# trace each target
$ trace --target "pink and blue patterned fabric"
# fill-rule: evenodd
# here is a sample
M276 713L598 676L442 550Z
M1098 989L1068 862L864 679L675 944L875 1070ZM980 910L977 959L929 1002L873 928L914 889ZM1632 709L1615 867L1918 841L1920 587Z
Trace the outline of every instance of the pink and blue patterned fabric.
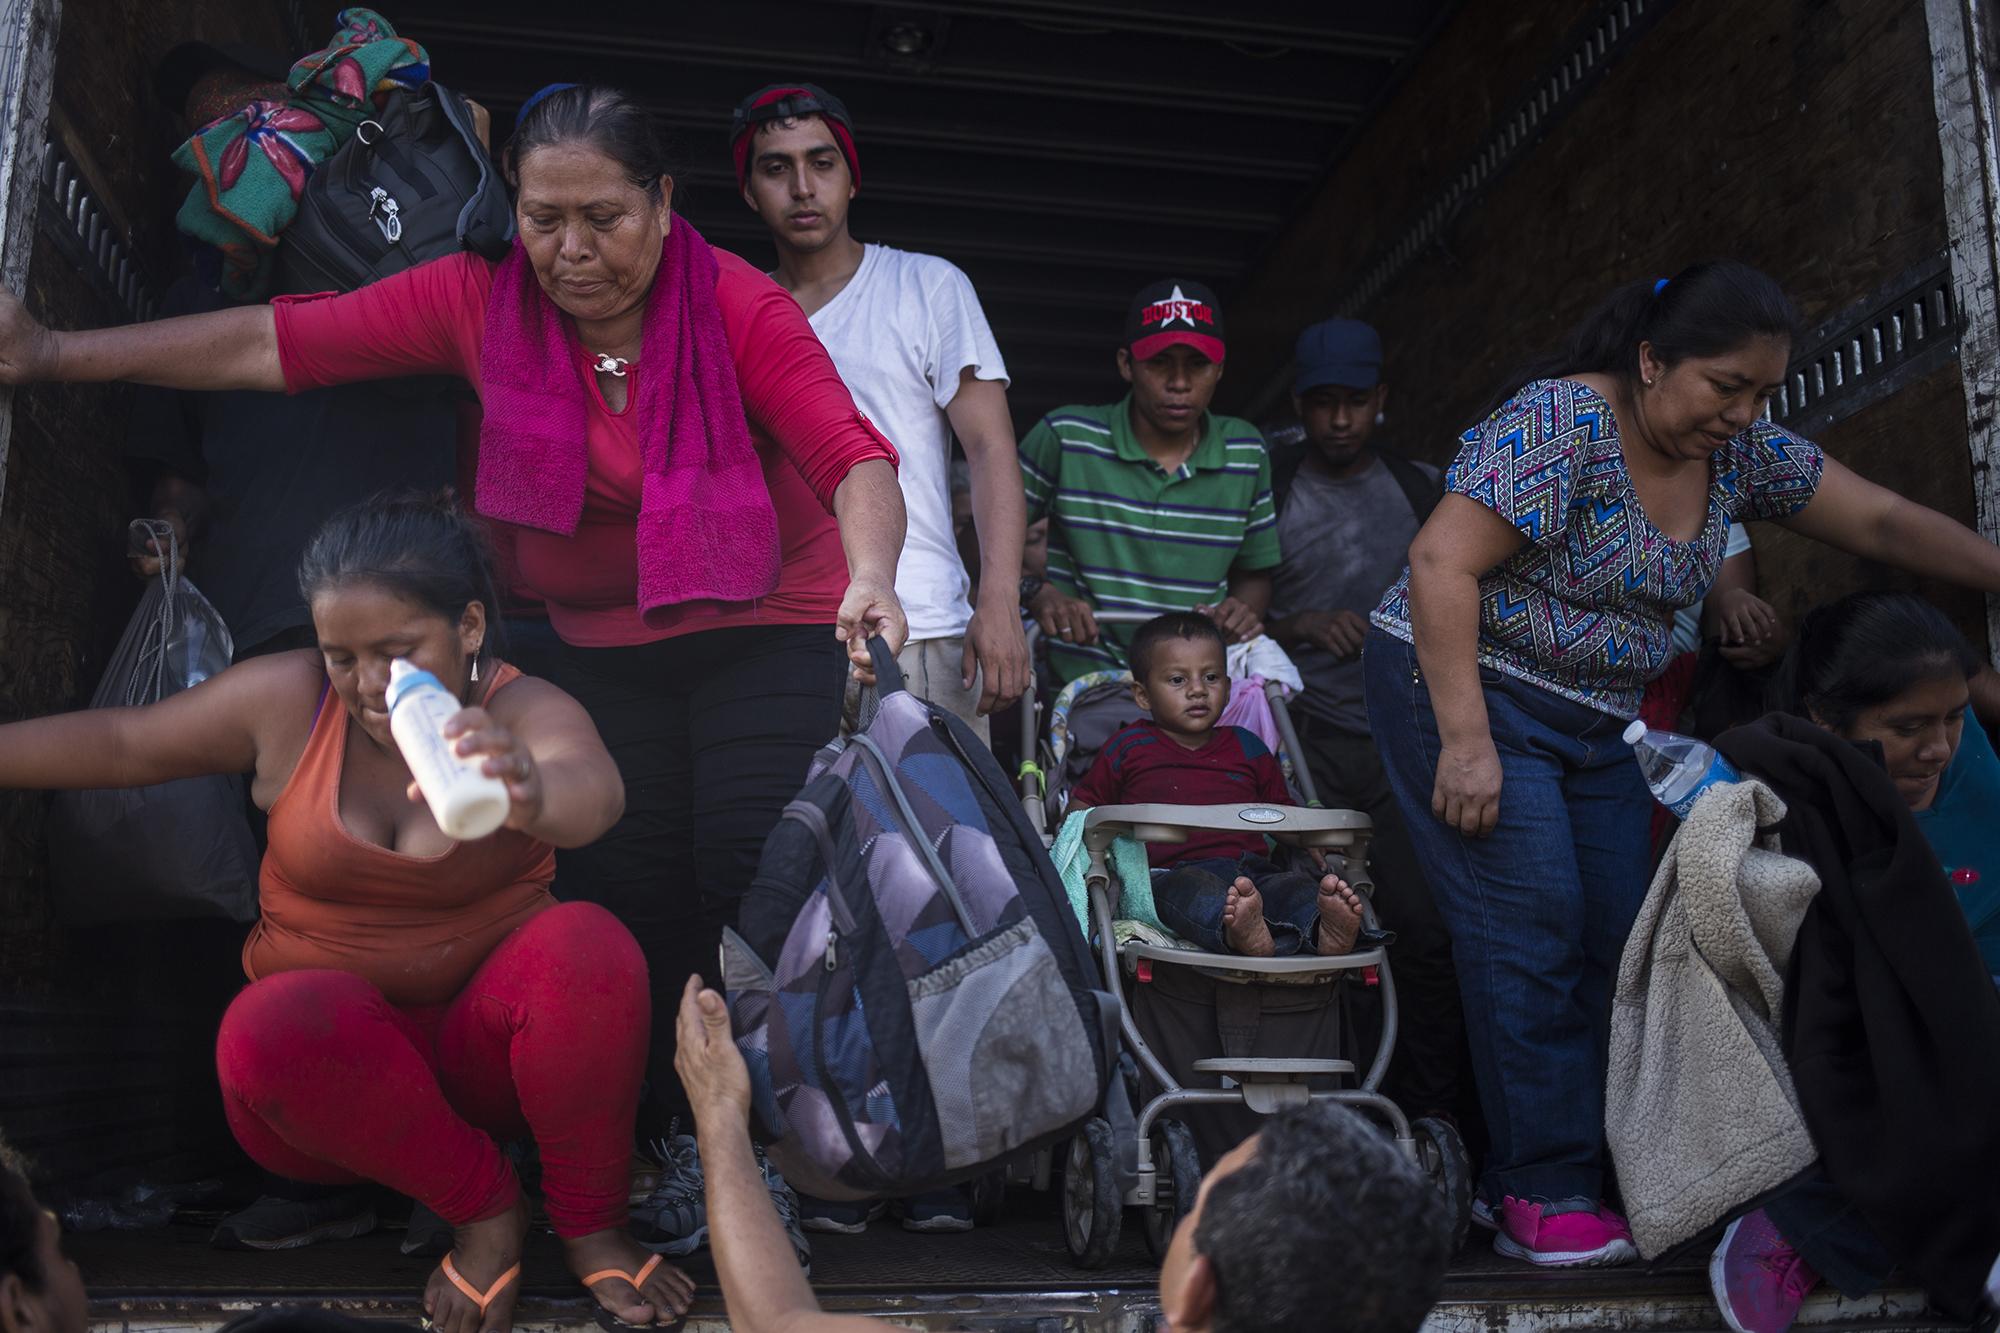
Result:
M430 59L422 44L397 36L389 22L370 8L350 7L337 12L335 34L325 48L296 62L288 74L288 101L254 99L201 127L174 152L174 161L198 178L178 213L177 224L182 233L216 248L222 259L219 287L231 300L263 300L272 278L272 256L282 234L296 216L300 198L312 173L351 139L361 122L381 109L390 94L420 89L430 80Z
M1466 431L1444 487L1490 508L1522 533L1528 543L1480 579L1479 664L1616 716L1636 717L1643 689L1670 661L1672 615L1702 599L1719 571L1731 523L1783 518L1804 508L1818 487L1826 459L1820 448L1767 421L1758 421L1711 456L1708 519L1692 541L1672 541L1646 519L1625 465L1610 403L1576 380L1556 379L1528 383L1482 423ZM1411 641L1408 568L1372 615L1373 624L1407 642Z

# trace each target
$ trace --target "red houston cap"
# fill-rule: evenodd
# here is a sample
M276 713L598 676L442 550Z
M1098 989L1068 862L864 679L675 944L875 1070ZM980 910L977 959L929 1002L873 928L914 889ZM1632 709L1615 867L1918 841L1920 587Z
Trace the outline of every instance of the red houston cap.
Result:
M1225 359L1225 342L1222 312L1212 292L1205 285L1188 279L1170 280L1150 284L1135 297L1126 321L1125 340L1133 358L1145 361L1170 345L1185 344L1218 364Z

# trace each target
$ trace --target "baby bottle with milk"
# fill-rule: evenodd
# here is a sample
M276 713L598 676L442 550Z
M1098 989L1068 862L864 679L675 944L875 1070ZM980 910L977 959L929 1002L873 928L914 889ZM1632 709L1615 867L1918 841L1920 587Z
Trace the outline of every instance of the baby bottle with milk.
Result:
M464 707L432 674L399 657L391 663L387 697L391 733L440 829L455 841L477 840L501 828L507 817L511 802L504 782L481 771L486 755L460 756L443 733L444 725Z

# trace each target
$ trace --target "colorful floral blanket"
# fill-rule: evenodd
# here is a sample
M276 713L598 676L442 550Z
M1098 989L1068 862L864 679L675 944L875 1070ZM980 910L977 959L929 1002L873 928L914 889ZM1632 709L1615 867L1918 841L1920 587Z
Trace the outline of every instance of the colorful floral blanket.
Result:
M256 300L268 294L272 255L281 234L295 217L302 192L313 170L341 147L391 92L421 88L430 79L429 55L418 42L397 36L388 21L373 10L354 6L338 13L335 34L327 47L296 62L288 77L289 99L253 101L200 128L174 154L175 163L199 177L176 218L182 233L215 247L222 257L220 290L235 300Z

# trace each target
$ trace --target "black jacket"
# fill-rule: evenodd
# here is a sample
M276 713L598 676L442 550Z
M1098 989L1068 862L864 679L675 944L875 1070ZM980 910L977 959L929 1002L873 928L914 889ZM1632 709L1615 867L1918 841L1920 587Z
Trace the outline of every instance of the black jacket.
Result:
M1855 745L1795 716L1775 714L1719 736L1716 746L1743 771L1763 779L1783 798L1789 812L1778 828L1782 849L1813 864L1823 883L1801 926L1789 969L1782 1040L1807 1121L1828 1174L1942 1309L1968 1320L1976 1314L1989 1270L2000 1253L2000 1001L1940 863L1884 769L1879 745Z

